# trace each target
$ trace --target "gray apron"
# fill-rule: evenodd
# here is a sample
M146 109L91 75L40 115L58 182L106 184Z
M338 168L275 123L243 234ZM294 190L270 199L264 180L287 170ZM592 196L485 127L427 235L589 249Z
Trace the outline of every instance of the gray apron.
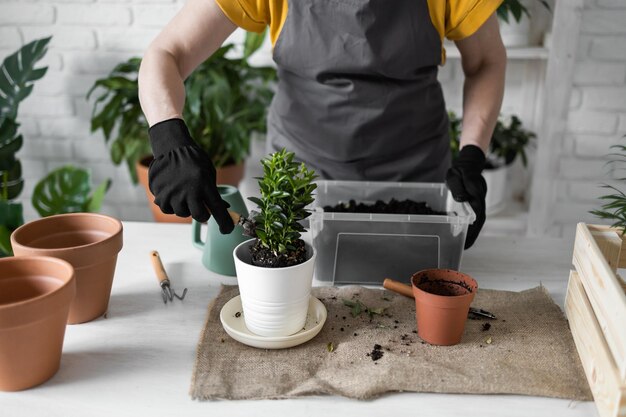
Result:
M441 58L441 40L431 21L426 0L291 0L288 5L288 15L275 46L273 55L278 67L279 85L268 114L268 151L286 149L295 152L297 159L306 162L322 179L352 180L442 182L450 163L447 113L437 73Z

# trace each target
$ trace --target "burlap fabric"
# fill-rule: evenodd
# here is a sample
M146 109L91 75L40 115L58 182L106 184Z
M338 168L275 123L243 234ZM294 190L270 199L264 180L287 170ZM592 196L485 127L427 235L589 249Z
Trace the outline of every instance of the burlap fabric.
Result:
M487 394L521 394L583 400L592 399L565 317L542 286L519 293L480 289L472 305L492 311L499 319L494 321L468 320L462 343L451 347L438 347L422 343L416 332L414 300L386 291L352 286L315 288L312 293L324 303L328 311L328 319L319 335L303 345L283 350L266 350L249 347L230 338L222 328L219 318L221 307L239 292L237 287L225 287L211 305L198 348L190 393L194 399L267 399L288 398L316 394L331 394L366 400L388 392L400 391ZM350 308L343 304L342 299L359 300L370 308L386 307L384 316L374 315L372 319L365 313L352 318ZM370 354L376 344L382 345L383 356L375 362ZM331 353L327 347L331 341L334 349ZM485 322L492 326L486 330Z

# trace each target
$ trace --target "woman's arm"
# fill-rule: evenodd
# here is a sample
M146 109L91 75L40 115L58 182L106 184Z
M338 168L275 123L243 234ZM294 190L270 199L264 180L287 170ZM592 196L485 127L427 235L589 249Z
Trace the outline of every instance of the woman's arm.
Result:
M195 68L217 50L236 27L224 14L213 0L188 0L182 9L169 23L151 44L143 57L138 78L140 103L150 126L167 119L181 118L185 97L184 81Z
M506 63L506 52L501 40L497 18L494 13L474 34L456 43L461 55L465 79L463 95L463 124L460 143L461 148L466 145L476 145L487 153L492 134L499 114L503 98Z

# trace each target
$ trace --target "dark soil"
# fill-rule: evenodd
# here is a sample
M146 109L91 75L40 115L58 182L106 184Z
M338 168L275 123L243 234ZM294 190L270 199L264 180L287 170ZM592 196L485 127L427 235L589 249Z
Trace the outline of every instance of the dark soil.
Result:
M307 260L306 248L303 240L296 241L294 245L296 250L277 256L267 248L264 248L258 239L255 244L250 247L251 256L253 265L268 268L274 268L287 267L300 264Z
M371 357L374 362L375 362L383 357L384 353L382 350L382 346L379 344L375 344L373 350L369 353L366 355Z
M428 279L428 276L423 276L418 284L418 288L431 294L446 296L455 296L467 294L472 292L471 286L462 281L433 280Z
M482 326L482 331L486 331L490 330L491 326L491 324L489 323L484 323Z
M424 202L418 202L408 199L401 201L392 198L388 203L381 200L376 201L376 203L372 204L356 203L356 200L351 200L347 203L340 203L334 206L327 205L323 208L325 212L354 213L398 214L409 214L432 215L447 215L446 212L435 211Z

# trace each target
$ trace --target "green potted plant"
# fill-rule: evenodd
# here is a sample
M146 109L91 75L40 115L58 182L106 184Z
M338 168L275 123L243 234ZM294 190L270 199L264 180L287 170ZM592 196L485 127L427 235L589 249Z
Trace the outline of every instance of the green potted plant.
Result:
M195 141L210 155L217 170L217 183L237 186L243 176L244 161L249 153L251 134L256 131L264 132L266 128L266 112L273 95L273 83L276 78L275 69L268 67L252 67L247 60L261 45L265 34L249 33L246 38L243 56L239 58L227 58L236 46L232 44L224 45L205 61L185 80L186 96L183 117ZM149 127L139 104L137 77L141 58L132 58L114 67L108 77L97 80L88 94L88 99L95 90L101 91L94 103L91 124L91 131L102 131L106 142L110 144L110 155L114 164L126 163L134 183L138 181L144 186L154 216L157 221L191 221L171 215L164 215L157 206L152 203L154 199L148 188L148 166L152 158L147 132Z
M15 156L23 144L23 136L18 132L19 124L17 120L18 110L20 102L29 96L34 87L33 83L43 77L47 71L47 67L35 68L37 62L43 58L47 51L47 47L51 38L47 37L33 41L23 46L19 50L5 58L0 68L0 257L12 255L10 236L13 231L24 223L22 203L18 200L24 185L21 163ZM99 211L104 195L110 186L110 180L105 181L92 194L89 173L82 169L66 165L54 171L36 185L32 198L32 203L41 216L80 211Z
M313 247L301 239L301 233L305 229L299 222L308 217L311 213L306 207L314 201L313 195L316 185L313 181L316 177L315 172L294 160L294 154L283 149L262 160L264 174L259 180L261 198L251 197L249 199L258 205L259 212L252 215L256 228L257 238L238 244L233 253L246 326L251 332L263 336L288 336L302 329L305 322L308 309L316 255Z
M485 168L483 175L487 184L486 210L487 214L494 214L502 210L506 205L509 187L507 182L507 178L513 164L519 158L525 168L528 162L526 149L533 144L536 134L523 127L521 120L515 115L509 116L500 116L495 126L490 145ZM455 112L449 111L449 133L453 160L458 154L462 124L461 119L457 117Z
M607 184L601 186L609 191L609 194L599 197L603 203L600 209L590 211L590 213L602 219L612 222L611 226L622 230L622 234L626 233L626 194L621 190L615 186ZM608 155L613 158L608 163L615 164L623 164L626 160L626 145L615 145L610 148L616 150ZM625 182L626 178L622 177L617 180ZM624 170L624 167L619 167L618 170Z
M514 47L527 46L531 43L529 38L530 30L530 19L531 15L528 9L530 5L530 1L526 0L504 0L497 10L497 15L502 24L500 25L502 39L505 46L510 47ZM544 6L549 12L551 9L549 3L545 0L536 0Z

